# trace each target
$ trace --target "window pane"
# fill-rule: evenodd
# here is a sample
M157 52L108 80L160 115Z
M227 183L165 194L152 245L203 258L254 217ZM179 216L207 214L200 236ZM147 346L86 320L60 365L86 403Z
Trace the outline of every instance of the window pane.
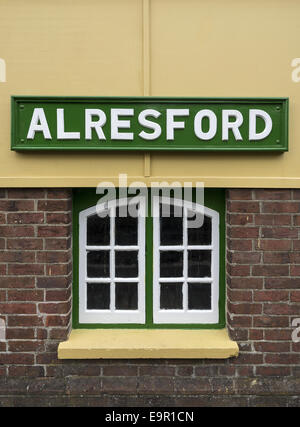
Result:
M127 207L116 208L115 229L115 245L137 245L138 239L138 218L135 218L128 215ZM128 216L124 217L120 216L120 208L121 210L121 214L124 215L124 208Z
M109 309L110 307L110 284L98 283L87 283L87 309Z
M188 228L188 244L191 245L210 245L212 241L212 237L211 218L207 216L204 216L204 221L202 226L197 228Z
M95 278L108 277L110 276L109 259L109 251L90 251L88 252L87 253L87 276L91 278Z
M115 251L115 276L118 277L137 277L138 275L138 251Z
M115 286L115 301L116 309L123 310L136 310L138 305L138 300L137 283L116 283Z
M172 205L169 206L165 204L160 204L160 245L183 245L183 223L182 208L176 207Z
M182 277L183 275L183 251L161 251L160 254L160 277Z
M160 287L160 308L163 309L182 309L183 307L182 283L170 283L166 284L161 284Z
M205 283L188 283L188 309L211 309L211 284Z
M188 277L211 277L211 250L188 250Z
M107 216L101 219L97 214L87 217L87 245L95 246L98 245L110 245L110 218L111 217Z

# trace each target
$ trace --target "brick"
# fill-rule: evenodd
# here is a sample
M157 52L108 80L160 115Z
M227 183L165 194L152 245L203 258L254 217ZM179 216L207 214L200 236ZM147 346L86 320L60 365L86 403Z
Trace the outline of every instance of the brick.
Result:
M70 234L70 227L66 226L58 225L55 225L51 226L38 226L38 237L68 237Z
M280 225L282 226L287 225L292 225L292 217L289 213L289 215L282 214L278 215L274 214L256 214L254 218L255 224L256 225Z
M12 188L14 189L8 189L8 198L11 199L35 199L44 198L45 196L45 191L44 189L34 188L29 188L25 189L21 188L22 189L16 188Z
M251 251L252 249L252 240L248 239L232 239L232 238L228 240L228 248L229 250L244 251Z
M300 265L291 265L290 270L290 275L293 276L300 276Z
M30 339L34 339L35 335L35 330L36 329L27 327L25 328L14 328L8 327L6 330L6 337L8 340L19 339L23 340Z
M36 305L31 303L0 303L0 313L5 314L32 314L36 313Z
M237 238L244 239L242 238L248 239L257 238L259 235L259 227L241 227L235 226L237 227L232 227L228 229L228 236L231 238Z
M285 252L287 251L283 252L265 252L263 255L263 262L267 264L285 264L290 263L290 252Z
M0 224L6 224L6 218L5 214L0 214Z
M0 364L15 365L33 365L34 363L34 355L29 353L0 353Z
M283 353L281 354L266 354L265 359L265 363L272 364L280 364L284 365L295 364L299 364L300 362L300 354Z
M290 297L291 302L300 302L300 290L296 291L292 291Z
M1 277L0 284L0 288L33 288L35 285L35 278L33 277Z
M39 316L25 315L13 315L16 313L14 312L13 311L12 315L8 316L8 327L27 327L44 326L44 322L43 317Z
M61 276L63 277L57 276L53 277L37 277L37 288L47 288L45 289L54 288L66 288L70 286L71 282L71 278L69 277Z
M69 224L71 221L71 213L47 213L46 216L46 223L51 224Z
M228 274L230 274L232 276L249 276L250 274L250 266L246 265L228 265Z
M264 238L277 239L288 239L297 238L298 236L298 230L294 228L286 227L271 227L269 228L262 228L262 237Z
M261 314L262 312L262 304L248 303L229 303L228 306L230 313L237 314Z
M0 251L0 262L15 263L13 262L20 263L24 263L35 262L35 254L36 253L27 251L23 252L19 251Z
M291 329L266 329L264 332L265 338L266 340L275 341L282 341L282 340L291 342L290 341L291 339Z
M15 340L10 340L8 343L8 350L12 352L39 352L43 350L44 348L44 343L40 341L33 340L29 340L25 341L19 340L13 341Z
M245 214L229 214L227 217L228 224L233 225L244 225L253 224L253 215Z
M228 289L227 291L227 295L228 299L232 302L238 301L239 302L252 302L252 292L247 290L236 290Z
M32 377L43 377L44 375L44 368L41 366L9 366L8 368L8 372L9 376L16 377L27 377L25 378Z
M233 263L242 264L256 264L260 263L261 258L261 254L258 252L232 252L234 253L229 253L229 262Z
M292 194L291 190L281 189L283 190L277 189L258 189L253 193L255 194L254 198L260 200L291 200L292 198Z
M9 290L7 294L8 296L8 300L11 301L21 301L19 302L26 301L32 301L30 302L39 301L43 301L44 297L44 292L40 290Z
M19 201L5 200L0 200L0 211L8 212L21 211L27 212L29 211L33 211L34 209L34 201L32 200L23 200Z
M298 202L290 202L284 201L286 202L263 202L262 207L262 213L299 213L300 211L300 203Z
M255 246L256 250L277 251L288 251L292 249L292 241L290 240L282 239L278 240L274 239L259 239L255 242Z
M136 366L132 366L124 364L120 365L110 366L104 366L102 371L102 375L105 376L109 377L114 376L122 377L133 376L137 376L138 372L138 367Z
M52 303L49 302L45 303L39 303L38 306L40 313L51 314L65 314L69 312L70 308L70 304L66 302L56 303Z
M233 289L262 289L263 285L263 280L262 278L252 277L245 277L239 278L235 277L231 277L230 280L230 287Z
M1 225L0 228L0 236L5 237L33 237L34 235L34 230L33 226L25 226L21 225L15 226L6 226Z
M53 289L55 290L47 289L46 288L45 301L67 301L70 299L71 295L71 290L70 288L68 289L59 290Z
M154 376L174 376L175 374L175 367L171 366L163 365L159 365L157 366L141 366L139 372L141 376L147 375Z
M37 207L38 211L56 212L63 211L69 211L71 208L71 202L68 200L40 200L38 201L38 205Z
M264 312L265 314L276 315L299 315L300 313L300 306L297 304L278 303L266 304L268 303L264 304Z
M39 251L36 256L37 258L37 262L44 263L65 263L72 260L72 254L66 251Z
M70 198L72 194L72 190L68 189L60 188L52 188L47 190L47 198L50 199L68 199Z
M71 239L69 238L46 238L45 241L45 249L48 250L65 250L70 249L71 245Z
M33 212L29 213L11 213L7 215L7 223L10 224L39 224L44 222L44 214L42 213L36 213Z
M295 289L299 288L299 280L298 278L288 277L283 277L281 278L265 278L265 288L268 289Z
M21 239L7 239L7 249L22 250L38 250L43 249L43 243L42 239L32 238L23 238Z
M254 265L252 268L252 275L255 276L288 276L289 274L289 266L287 265Z
M281 377L290 376L291 374L291 369L290 367L278 366L280 367L266 366L258 366L256 369L256 375L261 376L272 376Z
M290 350L290 343L284 342L256 342L255 344L254 342L254 347L255 351L260 352L266 353L271 352L280 352L278 353L285 352L289 352Z
M267 302L289 301L289 292L285 291L276 291L272 290L268 291L261 291L255 290L253 294L253 297L254 301Z
M250 316L235 315L231 315L230 321L230 325L233 327L237 328L242 327L246 327L248 328L252 326L252 317Z
M244 213L248 214L255 213L259 213L260 211L260 206L259 202L247 201L232 201L228 202L228 211L231 213Z
M231 200L252 200L252 190L246 189L229 189L228 192L228 199Z
M135 377L121 378L123 377L104 377L102 380L102 391L108 393L113 393L128 394L133 393L131 392L137 393L137 389L138 387L137 382L137 378Z
M45 274L48 276L61 276L68 275L72 270L72 264L70 263L67 263L63 264L46 264L45 269Z
M43 275L44 273L44 265L40 264L9 264L8 267L8 274L11 275Z
M254 316L253 319L253 327L274 328L280 328L289 327L290 322L288 317L278 316L265 315L261 316Z

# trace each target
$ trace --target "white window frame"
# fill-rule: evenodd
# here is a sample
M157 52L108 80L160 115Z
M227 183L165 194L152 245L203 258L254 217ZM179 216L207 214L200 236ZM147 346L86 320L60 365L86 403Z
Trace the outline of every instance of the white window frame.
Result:
M155 196L152 201L153 232L153 320L154 324L214 324L219 322L219 213L211 209L201 205L179 199L173 199L166 197L161 197ZM175 246L160 246L160 230L159 203L173 204L184 208L183 228L183 245L178 245L178 249L183 250L183 277L169 278L160 279L160 250L175 250ZM191 209L196 212L201 213L211 218L212 230L212 236L211 245L193 245L189 246L187 240L187 209ZM211 278L188 278L188 249L201 250L207 249L211 250ZM187 291L188 283L211 283L211 310L188 310ZM183 283L183 309L160 309L160 283L167 283L170 282L178 282Z
M137 245L119 246L115 244L115 231L114 222L116 207L124 206L133 202L129 199L125 198L117 199L99 204L90 208L81 211L79 215L79 322L81 323L124 324L129 323L145 324L145 318L145 232L146 228L145 219L145 211L146 201L144 197L134 197L134 203L139 205L137 218L138 220L138 240ZM116 283L136 282L138 287L138 306L137 310L117 310L115 307L115 276L114 278L115 267L114 250L138 250L138 264L139 274L137 278L117 278ZM103 246L87 246L87 218L99 212L111 210L113 218L110 218L110 244ZM87 250L110 250L110 277L102 278L87 278ZM97 309L87 309L87 283L110 283L110 309L101 310Z

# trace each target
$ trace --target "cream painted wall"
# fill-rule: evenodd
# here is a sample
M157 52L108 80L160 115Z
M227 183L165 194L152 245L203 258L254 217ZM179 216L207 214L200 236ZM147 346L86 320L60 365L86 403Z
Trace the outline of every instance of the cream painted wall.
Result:
M131 180L155 181L160 180L204 181L206 186L243 187L300 187L300 118L300 84L292 81L291 59L300 57L300 2L296 0L244 0L93 0L12 0L0 0L0 57L6 62L6 82L0 82L0 187L41 186L94 186L104 179L117 183L118 173L127 173ZM164 96L247 97L290 97L290 127L289 152L281 154L263 153L137 153L77 153L63 152L23 153L10 151L10 95L127 96L160 95Z

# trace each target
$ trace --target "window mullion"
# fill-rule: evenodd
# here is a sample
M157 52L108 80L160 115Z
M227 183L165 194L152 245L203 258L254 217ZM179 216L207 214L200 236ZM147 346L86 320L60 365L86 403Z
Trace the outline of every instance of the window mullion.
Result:
M188 266L187 239L188 236L187 231L187 209L183 207L183 246L184 250L183 257L183 275L184 279L182 293L183 291L183 309L185 313L188 309L188 291L187 286L188 270Z
M112 207L110 213L111 211L110 224L110 277L111 281L110 288L110 308L111 312L115 312L115 246L114 248L115 242L115 222L116 208Z

